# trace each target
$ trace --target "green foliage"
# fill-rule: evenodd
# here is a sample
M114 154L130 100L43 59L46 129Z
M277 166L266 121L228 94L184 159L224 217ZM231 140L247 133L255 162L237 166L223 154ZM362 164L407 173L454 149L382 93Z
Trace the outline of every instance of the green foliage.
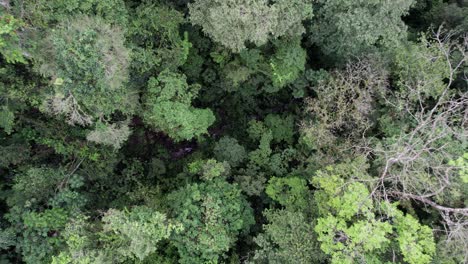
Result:
M53 257L53 263L67 264L70 263L128 263L128 261L141 261L157 251L159 242L182 230L182 226L178 223L166 218L166 215L145 206L138 206L130 210L124 209L123 211L114 209L109 209L102 218L102 226L88 221L89 218L81 215L71 220L67 225L63 233L68 249Z
M12 145L4 146L0 146L0 166L1 168L5 168L9 166L16 166L28 160L30 153L29 147L24 145L18 144L10 144Z
M250 196L254 195L258 196L262 195L265 188L267 179L265 173L261 171L259 167L255 165L250 163L246 168L239 171L239 174L234 176L235 181L243 192Z
M118 110L124 113L131 113L131 108L129 104L131 99L124 85L128 77L129 52L124 45L124 37L122 31L118 28L111 26L98 17L84 17L80 16L69 22L62 22L58 27L50 32L43 42L35 57L40 72L46 76L51 78L54 83L54 93L49 95L45 110L54 114L62 114L67 117L67 121L71 124L88 125L92 123L98 118L108 116Z
M198 85L188 85L185 76L180 74L175 73L165 70L156 78L150 78L148 85L148 92L145 104L147 110L144 113L143 117L148 124L166 133L172 138L178 141L183 140L188 140L201 135L207 133L207 128L216 120L210 109L200 109L191 106L191 102L197 95L200 88Z
M1 109L8 108L9 112L17 112L25 110L30 106L37 107L43 102L43 96L39 93L41 92L37 87L38 85L42 85L37 75L28 72L18 75L18 69L24 67L28 67L31 65L11 64L3 63L2 67L0 67L0 93Z
M338 61L346 60L354 56L359 56L377 47L386 48L390 48L406 37L406 26L400 18L407 14L414 1L403 0L393 1L378 0L366 1L357 1L351 0L337 1L317 0L318 5L311 29L312 34L310 36L312 41L317 44L326 55L331 56Z
M204 32L214 39L213 40L220 43L234 52L239 52L246 48L246 42L252 43L258 46L266 44L270 37L277 38L283 36L299 36L305 32L305 30L302 25L302 21L312 17L312 5L311 1L305 0L295 0L291 1L283 0L268 1L264 0L230 0L226 1L218 0L213 1L203 0L198 0L189 5L190 13L190 20L193 24L201 26Z
M268 130L264 123L260 121L255 120L251 120L248 125L248 129L247 131L250 138L254 140L260 140L264 134L268 132Z
M300 73L305 70L305 66L307 55L305 50L301 46L300 38L297 37L292 39L283 38L274 42L276 49L275 53L270 60L271 74L271 78L273 82L273 86L281 88L297 79Z
M178 248L180 259L180 263L215 263L223 259L223 254L227 252L234 244L239 234L248 232L249 227L254 223L253 214L252 210L236 185L232 185L220 179L199 184L188 185L168 195L168 203L175 218L178 221L183 225L184 230L174 236L173 244Z
M353 263L357 261L372 262L383 261L383 254L390 249L392 238L398 243L400 252L404 260L410 263L430 263L435 251L435 245L432 233L430 228L422 225L413 217L409 215L404 216L402 212L398 210L396 205L386 203L376 206L371 198L369 190L363 183L359 182L359 177L351 178L353 168L347 169L342 165L338 174L332 167L328 167L326 171L319 171L311 182L319 189L315 194L316 201L319 207L319 217L315 228L322 251L331 256L332 263ZM382 219L394 218L394 221L386 221ZM346 173L341 169L350 170Z
M348 144L361 140L363 136L373 125L372 117L376 100L381 93L386 90L387 82L387 74L384 68L377 62L368 59L352 64L348 64L345 70L341 71L336 71L330 76L325 76L325 79L319 81L315 89L317 97L307 99L306 108L307 117L302 126L302 130L304 141L311 149L327 151L332 151L335 155L342 151L337 143ZM342 147L345 149L350 147Z
M91 230L92 225L85 220L89 219L81 214L75 218L71 219L63 231L62 235L66 243L67 249L62 251L57 255L52 257L52 263L57 264L65 264L78 263L82 264L101 263L111 263L105 258L106 252L97 246L98 238L99 233L96 233L97 230Z
M21 254L26 263L50 263L52 256L58 253L65 245L63 240L60 235L68 221L69 217L77 213L84 207L86 200L78 191L83 185L83 180L80 176L72 174L67 174L63 169L41 168L31 168L23 173L15 175L14 183L12 187L13 193L8 197L7 202L10 207L10 212L5 216L11 225L21 231L17 238L16 248Z
M89 141L114 147L115 149L119 149L122 145L128 138L131 133L131 131L127 124L116 124L106 125L98 123L95 130L94 130L87 135L87 140Z
M273 154L270 158L269 169L274 175L278 176L287 175L290 170L290 162L294 161L297 157L298 153L295 149L291 148L286 148L288 149L284 149L281 153L277 153Z
M291 261L302 264L311 263L320 263L324 258L323 253L321 253L314 233L313 226L307 218L299 212L294 212L287 210L265 210L264 214L269 223L263 225L263 232L253 239L260 249L256 250L253 258L256 263L269 263L276 264L287 263Z
M261 136L260 141L259 148L249 153L249 159L252 163L257 165L260 166L267 166L269 162L270 154L271 156L272 150L270 144L273 139L273 135L271 131L269 130Z
M228 53L224 51L221 52L221 54L214 53L210 54L216 59L221 61L226 64L223 68L223 72L227 80L229 80L233 87L228 87L229 90L237 90L240 86L240 85L248 80L256 73L266 73L270 75L269 70L269 66L266 61L266 59L259 49L243 49L238 56L234 56L233 60L226 63L230 57Z
M222 178L226 178L230 173L230 167L229 163L225 162L219 162L213 159L211 159L204 161L197 161L189 164L189 172L197 174L201 174L201 178L206 181L209 181L219 177Z
M442 93L446 87L444 80L450 76L450 65L437 42L429 40L425 37L421 37L419 43L408 43L405 45L401 45L397 48L394 62L396 75L398 79L398 86L400 89L401 97L406 97L410 100L415 101L419 100L421 95L425 98L438 98Z
M21 240L17 243L17 248L21 250L25 263L50 263L52 256L58 252L65 245L59 236L60 232L64 229L68 219L68 216L66 211L60 208L53 208L40 213L31 212L24 215L24 226L25 230L23 231Z
M287 208L301 211L305 209L308 205L309 191L305 180L296 177L282 178L273 177L269 181L265 193L272 199L276 201L283 206Z
M67 175L64 170L49 168L31 168L23 173L17 174L14 179L14 184L12 188L15 192L15 195L10 196L7 201L12 206L17 205L29 207L36 203L41 204L54 195L56 190L61 184L67 180Z
M468 153L464 153L463 156L455 160L449 161L449 165L456 167L459 171L459 175L463 183L468 183Z
M468 94L466 78L468 72L467 3L453 0L109 0L0 0L0 263L107 264L304 263L368 263L451 264L467 262L468 142L466 138Z
M241 162L245 160L247 156L245 149L242 145L240 145L236 139L227 136L220 139L216 144L214 150L214 154L217 159L221 161L227 161L230 165L234 167L238 166Z
M272 132L274 142L281 142L283 141L289 143L287 144L292 144L294 135L294 120L292 116L287 116L281 117L283 116L272 114L268 114L265 119L265 124Z
M10 247L15 245L15 235L12 229L8 229L4 230L5 229L0 229L0 249L7 249Z
M141 260L157 250L157 243L163 239L167 239L171 234L182 231L182 225L167 220L165 215L146 207L135 207L130 211L124 212L110 209L103 218L103 232L108 232L112 241L113 251L125 257L134 258Z
M183 14L172 8L158 3L151 3L151 1L145 1L138 6L132 14L128 34L133 44L136 46L132 55L133 60L132 67L139 75L154 74L166 69L175 70L187 60L191 46L186 33L183 39L179 33L179 27L184 21Z
M20 44L20 38L18 34L18 30L20 29L23 24L21 21L11 15L7 14L3 14L0 18L0 54L3 56L7 63L15 63L19 62L22 63L26 63Z
M294 82L299 77L301 73L305 71L305 67L307 56L306 50L301 47L301 37L285 37L272 41L273 47L271 54L266 53L259 49L243 49L238 55L234 55L232 60L229 61L230 56L221 50L220 54L215 52L211 53L215 60L219 60L221 65L227 64L223 68L223 72L226 78L233 87L228 87L228 89L238 89L240 85L250 79L261 76L270 80L263 85L263 90L269 93L273 93L277 92L286 86Z
M14 12L26 17L32 27L46 27L71 18L73 16L82 14L87 15L96 15L104 18L109 23L124 26L127 24L128 14L123 0L34 0L30 1L22 0L12 0Z
M402 216L401 214L396 220L396 228L398 235L398 242L405 261L411 264L426 263L432 263L432 257L435 252L435 245L431 228L421 225L415 218L410 215Z
M468 7L465 2L459 1L433 1L433 3L428 3L430 8L426 7L426 11L423 16L424 22L432 26L437 26L442 25L452 31L456 34L463 34L468 28Z
M0 128L2 128L7 134L11 134L13 129L14 121L14 113L7 108L9 107L4 106L0 112Z
M431 197L440 203L455 206L462 204L466 200L467 190L467 185L459 175L456 166L450 165L450 160L456 160L466 152L466 141L457 136L460 131L457 124L464 112L463 107L452 113L442 123L438 117L428 119L429 126L413 128L421 124L412 124L410 131L400 131L397 135L386 138L376 144L375 149L382 154L377 155L374 163L379 166L384 167L387 162L386 154L393 153L401 153L403 158L395 160L393 166L387 168L388 172L393 175L398 175L398 180L389 178L385 183L392 186L403 185L404 192L420 195L424 195L428 193L434 193ZM418 153L418 155L405 154L406 149L402 146L402 142L411 148L411 153ZM451 183L447 186L439 181L444 178L449 178ZM441 133L434 131L443 131L447 126L454 127L447 132ZM427 148L443 150L444 151L426 152ZM412 159L406 160L409 156Z

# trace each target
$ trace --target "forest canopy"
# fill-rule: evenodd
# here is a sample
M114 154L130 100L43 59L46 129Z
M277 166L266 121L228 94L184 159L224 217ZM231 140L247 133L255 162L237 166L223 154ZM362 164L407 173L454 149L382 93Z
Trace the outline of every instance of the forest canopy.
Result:
M0 0L0 263L57 264L213 264L217 263L276 264L343 264L366 263L451 264L468 263L468 1L457 0L47 0Z

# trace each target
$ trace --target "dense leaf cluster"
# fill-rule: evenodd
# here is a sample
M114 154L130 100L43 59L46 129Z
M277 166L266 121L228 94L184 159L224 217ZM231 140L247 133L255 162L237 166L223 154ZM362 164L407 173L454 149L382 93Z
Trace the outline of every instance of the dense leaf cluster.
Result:
M334 264L369 263L449 264L468 263L468 112L468 5L462 0L0 0L0 263L106 264L125 263L157 264L254 263L330 263Z

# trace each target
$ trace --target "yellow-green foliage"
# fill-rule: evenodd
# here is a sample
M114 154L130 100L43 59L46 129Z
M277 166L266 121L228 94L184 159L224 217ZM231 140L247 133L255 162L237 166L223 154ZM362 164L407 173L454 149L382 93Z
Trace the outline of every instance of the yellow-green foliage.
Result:
M383 203L378 205L373 201L367 186L359 181L358 175L352 173L352 166L347 172L342 170L347 165L343 164L338 172L331 167L319 172L312 178L312 182L318 189L315 193L315 198L319 208L319 217L315 228L322 251L331 256L331 263L346 263L365 262L382 263L382 257L386 252L397 249L405 261L412 264L418 264L431 263L435 250L434 239L430 228L422 225L412 215L405 215L398 209L396 204ZM398 249L392 248L392 242L398 243Z
M9 14L2 14L2 11L0 9L0 53L5 59L7 63L17 63L15 62L25 63L26 61L23 55L20 44L20 39L18 33L19 29L23 24L21 21Z

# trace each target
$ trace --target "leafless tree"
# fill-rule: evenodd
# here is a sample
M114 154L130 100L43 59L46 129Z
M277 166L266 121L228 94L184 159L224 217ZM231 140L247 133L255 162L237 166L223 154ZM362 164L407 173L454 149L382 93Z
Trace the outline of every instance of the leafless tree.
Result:
M0 6L4 6L3 7L8 10L9 8L10 10L10 0L0 0Z
M462 185L458 172L460 168L449 164L449 160L456 159L453 149L461 146L467 140L468 132L468 92L454 92L453 85L455 81L459 77L468 58L468 35L460 40L452 39L452 34L444 32L441 27L434 35L432 45L436 45L441 54L442 58L425 58L429 60L442 59L446 61L449 74L446 85L438 98L432 103L428 103L426 99L421 96L418 85L405 87L414 95L419 95L416 104L412 101L403 99L398 100L386 99L387 103L403 111L405 115L411 119L415 125L408 130L403 132L397 137L387 141L371 150L375 155L381 158L382 166L379 178L371 194L375 199L394 200L410 200L439 212L446 231L447 244L456 240L459 247L464 247L465 258L468 262L468 209L463 203L464 197L456 197L458 191L452 192ZM468 82L467 76L462 76L463 81Z

